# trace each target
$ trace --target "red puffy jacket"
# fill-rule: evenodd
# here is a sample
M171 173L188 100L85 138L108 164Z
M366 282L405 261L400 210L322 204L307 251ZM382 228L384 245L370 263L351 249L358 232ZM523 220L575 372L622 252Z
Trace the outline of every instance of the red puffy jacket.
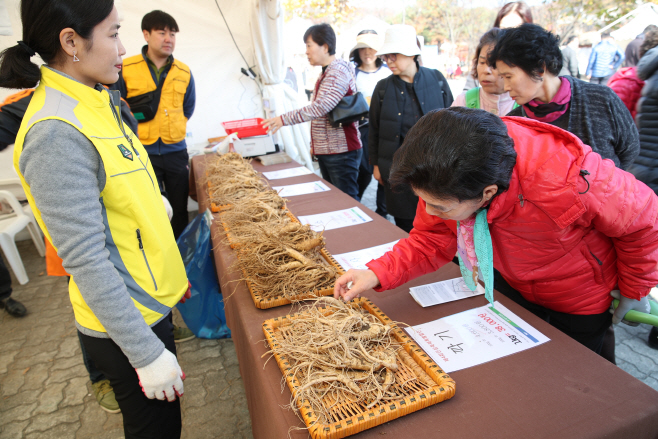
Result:
M619 70L611 77L607 85L618 95L629 110L634 121L637 113L637 103L641 95L641 92L645 82L638 78L636 71L638 69L635 66L631 67L626 67Z
M518 290L527 300L556 311L573 314L598 314L608 309L611 301L609 292L618 286L624 296L635 299L646 296L652 287L658 284L658 199L652 190L628 173L617 168L611 160L601 158L575 136L556 127L526 118L503 117L510 136L514 139L517 161L512 174L509 189L493 199L487 214L493 245L494 264L511 286ZM391 252L366 264L380 279L379 291L395 288L416 277L435 270L453 259L457 249L456 234L453 223L428 214L421 198L411 235L397 244ZM587 170L591 175L581 175L581 170Z

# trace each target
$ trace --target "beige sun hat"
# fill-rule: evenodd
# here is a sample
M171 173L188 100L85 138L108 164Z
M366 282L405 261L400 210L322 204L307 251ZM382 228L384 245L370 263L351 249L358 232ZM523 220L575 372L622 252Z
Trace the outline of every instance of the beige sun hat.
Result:
M354 57L354 52L359 49L364 48L371 48L378 51L382 44L381 37L377 34L368 33L366 34L358 35L356 39L357 43L350 51L350 58Z
M384 43L380 50L376 54L381 55L394 53L398 53L407 56L421 55L421 49L418 47L416 31L412 26L399 24L397 25L392 25L386 30Z

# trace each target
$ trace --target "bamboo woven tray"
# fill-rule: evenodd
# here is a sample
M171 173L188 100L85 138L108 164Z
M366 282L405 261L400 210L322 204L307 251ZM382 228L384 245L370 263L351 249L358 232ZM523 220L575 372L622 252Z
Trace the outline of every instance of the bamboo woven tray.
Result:
M322 402L332 407L331 412L335 422L328 424L320 424L318 418L305 401L298 400L297 405L310 434L313 439L337 439L352 435L451 398L455 393L455 382L403 331L396 324L392 332L393 337L403 345L397 354L398 370L395 374L395 383L393 387L401 399L394 401L385 401L367 410L364 406L348 401L338 403L326 400ZM296 377L287 371L291 369L291 365L286 356L276 352L279 328L288 325L297 315L287 315L283 317L267 320L263 324L263 330L270 347L275 351L274 356L293 396L300 384ZM360 298L353 301L385 324L394 324L370 299ZM419 380L410 385L407 380L424 375L436 384L429 386ZM399 383L405 384L404 388Z
M261 290L255 286L247 279L246 282L246 283L255 305L259 309L267 309L285 305L292 304L293 301L283 296L269 297L265 296ZM331 296L334 292L333 287L325 289L316 290L298 295L293 297L294 301L298 301L323 296ZM340 265L326 249L323 248L319 251L321 255L329 265L333 266L337 271L339 276L345 273ZM246 274L243 270L243 277L248 278Z

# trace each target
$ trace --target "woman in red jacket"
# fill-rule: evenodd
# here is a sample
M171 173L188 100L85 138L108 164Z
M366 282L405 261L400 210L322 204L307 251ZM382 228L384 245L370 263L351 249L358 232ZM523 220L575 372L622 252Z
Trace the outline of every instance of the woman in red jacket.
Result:
M637 66L632 66L622 68L612 75L607 85L618 95L631 114L634 121L636 119L637 111L637 104L641 96L645 82L637 76ZM658 30L647 32L641 45L639 51L639 57L641 58L650 50L658 45Z
M384 256L367 264L369 270L351 270L336 281L335 296L348 300L371 288L381 291L394 288L446 264L458 253L465 279L480 270L488 289L493 286L493 266L517 292L511 298L595 352L600 353L604 334L611 321L618 323L629 309L649 312L648 293L658 282L658 198L648 187L597 154L572 134L550 125L524 118L499 118L482 110L455 107L427 114L412 128L395 158L390 179L395 185L408 184L420 198L413 231ZM621 291L621 302L613 316L609 312L612 290Z

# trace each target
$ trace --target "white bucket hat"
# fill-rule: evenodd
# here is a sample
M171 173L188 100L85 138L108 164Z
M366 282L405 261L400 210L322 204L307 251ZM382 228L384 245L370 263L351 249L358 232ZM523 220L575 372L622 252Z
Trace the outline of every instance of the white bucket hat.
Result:
M386 30L384 43L380 50L376 54L381 55L394 53L398 53L407 56L421 55L421 50L418 46L416 32L412 26L399 24L397 25L392 25Z
M357 43L350 51L350 58L354 56L354 52L359 49L364 48L371 48L378 52L382 44L380 36L376 34L368 33L370 34L366 34L358 35L356 39Z

